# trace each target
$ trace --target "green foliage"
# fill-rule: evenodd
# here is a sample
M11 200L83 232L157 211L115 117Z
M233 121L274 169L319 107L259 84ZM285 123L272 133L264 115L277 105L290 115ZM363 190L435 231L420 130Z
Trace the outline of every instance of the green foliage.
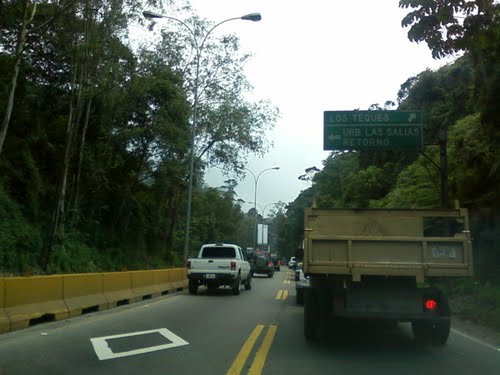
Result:
M434 166L425 158L421 155L416 162L408 166L399 174L394 188L385 196L381 199L371 201L369 206L375 208L434 208L439 207L439 175ZM436 156L435 149L426 151L434 151L434 156Z
M486 128L481 123L479 114L473 114L462 119L451 127L449 133L449 162L451 172L450 177L452 191L457 198L469 206L474 206L478 207L492 205L498 209L500 203L497 198L500 194L500 174L496 173L490 174L491 168L498 158L499 154L496 144L492 141Z
M17 84L16 99L0 163L2 189L0 214L0 271L23 273L27 267L38 270L42 252L48 251L49 263L46 272L85 272L181 265L185 228L187 176L190 152L193 76L193 62L185 40L170 38L158 50L134 52L126 40L127 25L138 16L143 7L135 0L120 5L113 1L65 3L38 3L37 15L29 27ZM220 40L209 38L203 50L195 172L195 191L193 199L193 247L206 240L218 238L236 242L248 241L248 221L229 195L220 192L197 190L206 162L214 162L238 171L250 153L262 154L271 145L265 134L276 121L277 111L268 101L249 102L243 99L250 86L243 74L243 65L249 56L238 52L238 39L232 35ZM13 0L0 4L0 74L0 101L0 115L4 111L19 23L21 1ZM61 207L55 242L49 241L53 236L51 225L56 207ZM173 2L152 0L145 3L160 8ZM197 20L199 27L211 27L207 21ZM66 187L61 195L62 175L66 175Z
M434 58L440 58L459 51L474 49L474 44L483 44L487 38L489 29L498 25L500 5L492 1L479 0L458 2L453 0L438 1L420 0L400 0L399 6L403 8L414 8L411 12L406 15L402 21L403 27L411 26L408 32L408 38L415 42L425 41L431 50Z
M500 283L487 282L481 283L476 280L468 278L469 279L444 280L440 280L438 284L449 296L452 311L454 315L482 324L500 331Z
M40 229L26 220L23 216L23 211L21 206L11 199L0 184L0 271L18 273L22 274L30 272L37 264L37 258L42 246L42 239Z

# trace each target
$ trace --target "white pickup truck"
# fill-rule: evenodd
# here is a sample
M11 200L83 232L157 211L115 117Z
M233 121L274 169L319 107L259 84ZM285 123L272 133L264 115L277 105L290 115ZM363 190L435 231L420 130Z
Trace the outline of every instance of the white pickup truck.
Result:
M205 285L209 290L216 289L220 286L230 286L234 295L240 295L240 285L244 285L246 290L251 290L251 280L250 265L245 251L240 247L234 244L218 243L202 245L197 258L190 258L187 262L187 266L189 285L189 293L196 294L200 285Z

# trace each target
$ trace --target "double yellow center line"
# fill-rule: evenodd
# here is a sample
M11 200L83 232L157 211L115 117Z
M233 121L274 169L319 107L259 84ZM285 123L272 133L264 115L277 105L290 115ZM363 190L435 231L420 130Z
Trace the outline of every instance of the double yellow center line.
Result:
M256 342L264 328L264 325L257 325L244 344L226 375L238 375L240 374ZM269 325L269 326L262 342L257 350L254 360L248 372L248 375L261 375L262 370L277 329L277 325Z
M279 290L275 298L277 300L285 300L288 296L288 290Z

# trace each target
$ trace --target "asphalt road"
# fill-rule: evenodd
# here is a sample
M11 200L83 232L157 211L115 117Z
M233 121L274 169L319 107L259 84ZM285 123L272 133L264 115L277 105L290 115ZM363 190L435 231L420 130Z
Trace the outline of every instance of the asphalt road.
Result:
M240 296L233 296L230 289L221 289L209 293L201 287L197 296L181 293L66 320L38 325L25 330L0 335L0 375L59 374L310 374L371 374L375 373L415 375L430 374L477 375L500 374L500 349L454 329L447 345L442 348L421 347L415 344L408 325L382 329L368 325L355 325L344 327L344 333L325 343L309 343L304 340L302 328L303 308L295 304L295 291L291 273L285 267L272 278L255 277L252 291L242 290Z

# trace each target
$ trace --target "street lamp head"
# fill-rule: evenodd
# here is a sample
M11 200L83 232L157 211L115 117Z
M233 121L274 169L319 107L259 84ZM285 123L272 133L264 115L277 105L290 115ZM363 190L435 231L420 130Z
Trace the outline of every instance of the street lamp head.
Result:
M144 17L149 19L156 18L163 18L163 16L161 14L146 10L147 11L143 11L143 15Z
M274 170L278 170L281 168L278 166L271 168Z
M257 22L261 20L262 18L260 13L251 13L246 15L245 15L240 18L243 20L247 20Z

